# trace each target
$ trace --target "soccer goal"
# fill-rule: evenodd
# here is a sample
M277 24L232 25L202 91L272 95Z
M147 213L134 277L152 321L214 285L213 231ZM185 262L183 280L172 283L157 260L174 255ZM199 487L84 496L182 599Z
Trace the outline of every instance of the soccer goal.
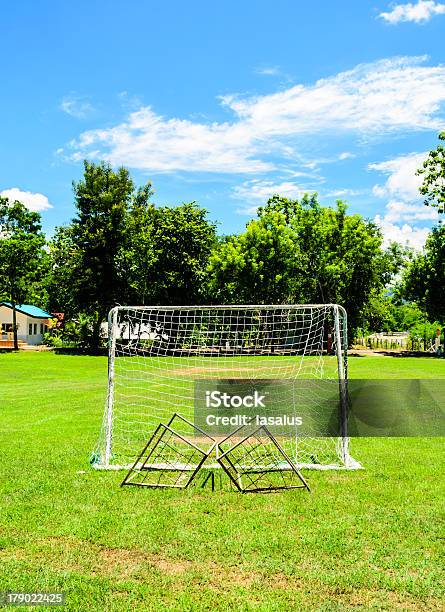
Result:
M196 388L204 381L251 384L291 384L293 389L292 409L296 413L304 403L309 404L312 417L312 430L309 436L296 425L281 436L281 442L288 455L298 467L322 469L353 469L361 467L350 455L347 427L347 319L345 309L335 304L310 305L133 306L112 308L109 315L109 355L108 394L99 441L91 461L96 468L115 469L131 466L159 423L168 423L175 412L192 422L196 416ZM338 400L338 428L333 435L326 435L325 421L330 418L327 397L334 391ZM317 432L317 417L322 424Z

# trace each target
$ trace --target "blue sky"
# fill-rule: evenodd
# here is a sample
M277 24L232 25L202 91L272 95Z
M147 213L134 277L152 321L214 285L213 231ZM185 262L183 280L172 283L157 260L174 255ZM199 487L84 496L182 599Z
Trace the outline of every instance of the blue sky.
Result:
M331 204L339 197L348 201L351 210L377 220L387 237L420 246L438 214L422 205L415 170L429 149L436 146L438 132L445 127L445 4L431 0L411 2L320 0L309 3L287 0L210 3L201 1L128 1L101 0L58 3L29 1L3 4L0 56L3 89L0 98L1 135L0 160L0 193L20 198L31 208L41 211L45 230L50 234L55 226L68 222L74 213L71 182L81 177L83 157L128 166L137 184L152 180L156 203L173 205L194 199L207 208L223 233L241 230L259 205L275 192L296 198L306 191L317 191L323 204Z

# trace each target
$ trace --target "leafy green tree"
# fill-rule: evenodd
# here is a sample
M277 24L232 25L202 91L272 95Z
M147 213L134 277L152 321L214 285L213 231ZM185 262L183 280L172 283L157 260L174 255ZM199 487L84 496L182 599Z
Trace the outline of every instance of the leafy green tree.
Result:
M174 207L157 207L149 201L153 192L149 190L142 198L136 197L128 215L127 222L126 241L121 251L119 260L126 283L126 295L125 299L128 303L177 305L181 304L202 303L207 297L206 271L208 259L216 241L215 225L207 219L207 211L191 202Z
M216 225L207 219L207 211L193 202L174 207L161 207L152 209L153 219L149 240L152 251L148 272L152 288L151 303L175 305L186 304L199 304L205 302L208 296L207 269L209 258L216 242ZM143 268L140 275L144 274Z
M210 287L214 301L226 303L246 303L269 304L291 301L297 292L298 275L300 262L298 246L292 228L288 225L285 213L272 209L263 213L259 218L249 222L244 233L229 237L220 243L210 259L209 273L210 277Z
M13 313L14 348L18 350L18 341L16 311L16 305L26 302L35 291L35 286L45 273L47 258L44 248L45 238L41 230L41 216L36 212L31 212L19 201L10 202L7 198L0 197L0 277L1 297L11 302Z
M50 246L52 266L48 284L50 296L49 300L52 306L63 311L69 316L82 316L82 322L87 316L90 321L90 348L98 348L100 341L100 328L110 309L126 295L127 282L126 271L122 266L122 252L128 240L127 232L129 212L132 206L142 206L151 194L150 185L136 190L128 171L124 167L114 171L110 164L102 162L98 164L85 161L83 178L79 181L73 183L73 188L77 213L70 225L57 229Z
M360 323L363 333L369 332L395 331L399 331L396 323L395 312L396 308L390 298L382 292L382 293L371 296L368 302L362 310Z
M208 220L206 211L191 203L175 207L157 207L150 201L153 194L150 182L137 190L126 169L122 168L115 172L108 163L94 164L85 161L84 178L74 185L77 214L69 226L58 228L50 244L51 268L48 285L52 309L65 312L68 318L83 321L83 330L90 329L90 347L97 348L100 340L100 328L110 308L117 303L156 304L186 304L203 302L207 295L206 270L209 256L216 241L215 225ZM86 317L89 317L89 326L85 326Z
M84 161L84 177L79 181L73 183L77 214L72 223L72 234L74 243L78 248L78 261L82 275L82 280L76 284L76 299L80 310L92 316L92 347L96 348L100 341L100 327L111 307L120 300L122 288L120 271L117 264L119 251L125 243L127 214L134 191L134 184L127 169L123 168L114 171L108 163L96 164Z
M399 297L391 296L385 293L382 293L371 298L362 313L363 330L367 332L373 332L390 331L403 332L415 330L417 336L419 329L430 329L429 325L434 325L434 323L429 323L426 312L413 302L400 301Z
M188 203L175 207L157 207L145 200L143 203L136 201L130 211L127 222L127 240L121 252L120 261L127 283L127 299L128 303L177 305L198 304L208 301L207 267L209 258L216 241L215 225L207 219L207 211L199 207L194 203ZM172 310L168 322L170 333L170 340L173 346L180 331L177 318Z
M436 149L430 151L427 158L416 174L423 175L423 183L419 190L421 194L425 196L424 205L437 207L439 213L445 212L445 147L439 143ZM439 137L440 141L445 141L445 132L440 132Z
M121 271L122 295L123 302L131 304L149 304L153 297L153 273L155 269L155 259L153 239L155 216L155 207L151 200L153 193L150 182L147 185L139 189L133 199L127 216L125 240L118 254L118 265Z
M401 294L404 298L415 302L426 311L430 320L445 322L445 227L435 226L427 238L424 252L419 254L415 257L405 273L402 281Z
M391 300L394 323L393 329L396 331L408 331L425 323L426 317L426 313L415 304L413 303L405 303L399 304Z
M61 312L65 313L65 318L70 319L78 313L79 307L77 300L77 289L82 281L82 275L81 256L79 247L76 243L72 225L57 227L54 234L49 243L49 250L51 266L46 281L48 293L48 301L50 312Z
M388 284L400 265L401 258L397 248L393 246L386 250L382 248L383 237L377 225L358 214L348 215L346 205L341 201L337 201L335 207L323 207L319 205L316 195L304 197L290 218L291 225L295 232L301 253L306 254L302 292L299 299L309 302L326 302L343 304L348 313L348 321L351 332L358 326L362 310L372 296L376 295ZM273 202L273 206L280 206L280 202Z
M250 222L244 233L222 244L211 260L211 284L214 295L221 296L227 301L238 301L265 303L303 302L310 303L341 303L347 310L351 330L358 326L361 312L371 296L378 294L390 280L400 264L400 257L395 247L386 251L382 249L382 236L378 227L372 222L364 219L359 215L348 215L345 203L338 201L335 208L320 206L316 195L305 195L301 201L274 196L258 212L258 219Z

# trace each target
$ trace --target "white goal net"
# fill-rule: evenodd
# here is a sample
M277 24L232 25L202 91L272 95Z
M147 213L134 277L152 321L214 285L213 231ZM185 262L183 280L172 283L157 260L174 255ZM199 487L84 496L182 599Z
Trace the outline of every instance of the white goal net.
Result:
M280 437L280 443L297 466L321 469L353 469L361 466L350 457L346 420L347 338L346 312L339 305L321 305L229 306L153 306L115 307L109 314L109 368L108 395L100 437L92 459L93 466L100 468L123 468L133 463L159 423L168 424L175 412L192 422L196 416L196 386L199 381L222 381L250 383L279 382L291 383L296 390L292 410L297 411L302 404L310 404L312 427L310 436L296 425ZM331 436L326 434L325 422L330 419L327 395L331 397L333 388L338 401L339 430ZM317 432L317 417L321 423Z

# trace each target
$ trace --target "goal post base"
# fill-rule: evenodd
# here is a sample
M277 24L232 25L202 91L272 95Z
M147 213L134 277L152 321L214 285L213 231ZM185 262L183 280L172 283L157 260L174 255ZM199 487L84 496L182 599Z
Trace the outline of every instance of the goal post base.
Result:
M306 470L329 471L348 471L365 470L364 466L357 461L352 459L346 464L328 464L326 465L310 463L301 463L295 462L296 469ZM104 465L104 464L97 463L95 464L91 464L91 468L98 471L113 471L128 470L135 464L133 463ZM205 465L206 469L221 470L221 466L216 461Z

